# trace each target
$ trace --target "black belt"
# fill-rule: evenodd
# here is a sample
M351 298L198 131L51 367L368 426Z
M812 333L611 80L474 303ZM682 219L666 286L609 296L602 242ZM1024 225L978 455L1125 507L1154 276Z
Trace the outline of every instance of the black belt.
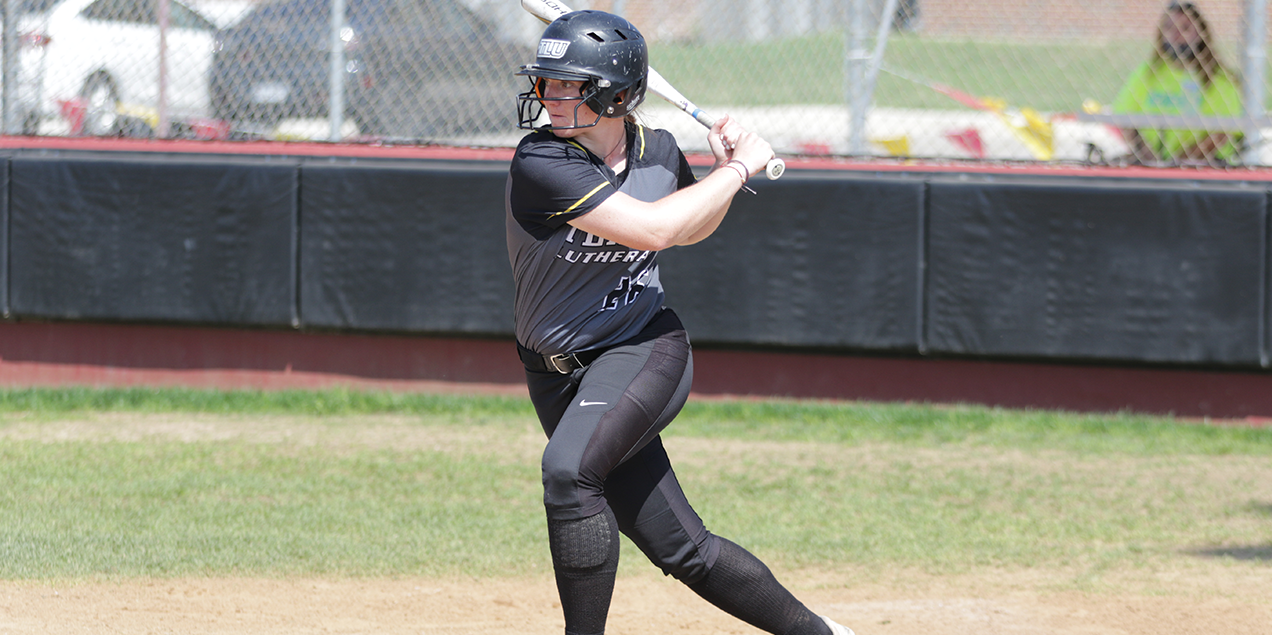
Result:
M555 355L543 355L526 348L518 343L517 347L520 358L527 369L540 372L555 372L563 374L569 374L578 369L586 367L594 361L608 349L595 349Z

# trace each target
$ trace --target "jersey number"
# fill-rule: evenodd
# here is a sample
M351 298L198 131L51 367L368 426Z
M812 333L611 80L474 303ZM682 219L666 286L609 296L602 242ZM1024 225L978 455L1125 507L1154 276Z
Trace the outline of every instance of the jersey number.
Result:
M625 276L621 279L617 287L606 296L600 311L614 310L632 303L646 287L645 280L650 273L648 269L639 274L635 279Z

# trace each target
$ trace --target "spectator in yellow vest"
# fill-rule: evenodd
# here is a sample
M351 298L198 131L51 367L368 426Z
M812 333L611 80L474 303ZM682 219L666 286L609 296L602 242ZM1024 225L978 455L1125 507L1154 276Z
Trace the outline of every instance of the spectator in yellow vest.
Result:
M1240 116L1243 112L1238 78L1216 57L1209 25L1193 2L1172 2L1163 15L1157 31L1156 45L1151 57L1130 76L1114 102L1113 112L1120 114L1153 114L1207 117ZM1123 129L1123 135L1136 162L1147 164L1192 164L1229 165L1240 161L1240 132L1199 128Z

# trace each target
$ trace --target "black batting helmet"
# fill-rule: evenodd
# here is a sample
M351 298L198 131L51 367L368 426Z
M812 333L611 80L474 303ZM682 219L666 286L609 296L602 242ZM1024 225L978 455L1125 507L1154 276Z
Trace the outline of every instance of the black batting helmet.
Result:
M519 127L525 129L532 128L542 111L543 79L551 79L584 82L579 97L567 99L580 101L575 107L574 125L556 128L590 127L598 124L600 117L621 118L632 112L645 98L648 72L648 51L644 38L630 22L619 16L600 11L584 10L569 13L558 18L548 25L541 37L535 62L521 67L517 74L529 77L532 85L530 90L518 95ZM579 106L586 103L598 116L590 123L579 124Z

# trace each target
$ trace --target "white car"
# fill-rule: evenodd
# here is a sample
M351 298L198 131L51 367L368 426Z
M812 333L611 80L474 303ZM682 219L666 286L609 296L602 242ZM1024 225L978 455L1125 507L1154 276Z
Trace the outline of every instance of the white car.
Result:
M159 0L60 0L44 12L24 16L18 26L24 42L20 56L21 92L18 101L30 110L20 115L27 133L32 125L64 117L68 104L78 104L82 117L71 130L89 135L119 134L120 112L157 112L161 105ZM168 117L206 117L210 111L208 75L217 28L210 20L177 0L168 0L168 27L163 34L166 45L166 73L163 100Z

